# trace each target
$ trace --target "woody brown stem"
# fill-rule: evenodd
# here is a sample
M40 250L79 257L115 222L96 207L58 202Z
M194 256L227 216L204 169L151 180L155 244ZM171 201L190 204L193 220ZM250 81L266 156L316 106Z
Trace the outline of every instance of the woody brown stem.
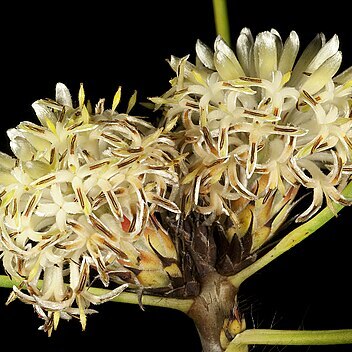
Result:
M224 351L220 342L220 336L225 318L229 317L234 306L237 290L226 278L214 271L209 273L201 279L201 290L199 295L194 300L194 302L188 314L193 320L198 331L202 346L204 352L220 352Z

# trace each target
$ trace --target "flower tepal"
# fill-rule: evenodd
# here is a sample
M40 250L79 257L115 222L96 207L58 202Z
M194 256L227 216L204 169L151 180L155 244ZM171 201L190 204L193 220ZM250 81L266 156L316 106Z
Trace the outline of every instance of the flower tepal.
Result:
M254 38L249 28L244 28L238 38L235 50L231 49L220 36L215 41L213 50L199 40L196 45L196 64L191 63L188 56L181 58L172 56L169 62L176 75L171 82L171 88L161 97L151 98L157 107L164 110L164 124L177 119L179 123L177 131L179 149L189 155L182 163L182 209L187 215L195 211L208 217L211 221L220 220L226 227L230 241L235 232L240 238L250 225L253 236L252 252L273 236L287 217L299 188L312 194L311 203L296 218L297 223L309 220L326 202L333 211L333 202L350 206L352 199L347 199L340 193L351 177L352 151L352 68L337 75L342 59L337 35L327 41L323 34L317 35L298 58L299 37L293 30L285 41L276 30L261 32ZM230 218L233 227L228 231Z
M0 246L4 268L9 276L19 282L19 286L13 288L9 301L17 298L34 306L39 316L45 320L43 329L49 332L56 328L60 318L79 317L84 329L86 322L86 314L94 311L89 308L90 303L99 304L119 294L129 286L133 289L156 287L169 287L171 278L180 276L174 245L161 226L156 214L165 210L178 214L179 210L173 200L178 188L177 162L180 158L173 141L166 136L163 128L156 129L141 117L134 117L128 114L135 101L135 94L129 101L127 113L118 113L116 109L120 101L121 89L116 93L111 109L105 109L104 100L100 100L93 111L90 102L86 104L83 86L79 90L78 104L74 107L69 90L60 82L56 87L56 100L45 99L34 102L33 107L41 124L22 122L15 128L8 131L11 148L15 157L0 153L0 221L1 231ZM88 289L94 279L99 279L103 285L111 290L106 296L94 296Z

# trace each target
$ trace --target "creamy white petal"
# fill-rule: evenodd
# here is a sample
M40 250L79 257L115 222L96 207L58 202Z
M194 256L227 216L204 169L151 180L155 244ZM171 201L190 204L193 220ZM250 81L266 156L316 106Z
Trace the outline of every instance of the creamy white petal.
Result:
M306 91L312 95L319 91L337 72L341 64L342 56L341 52L338 52L328 59L310 76L308 78L304 84L301 89Z
M72 107L72 100L71 95L68 89L64 84L59 82L56 86L56 101L62 105Z
M322 205L323 201L323 196L324 196L322 188L318 186L319 187L314 188L313 193L313 199L309 207L296 218L296 222L304 222L306 221L319 211Z
M122 293L129 285L128 284L124 284L110 291L109 292L99 296L91 294L90 292L86 291L83 294L83 296L96 305L101 304L108 301L113 299Z
M28 142L28 141L23 138L16 138L12 140L11 139L10 145L11 149L16 157L21 160L24 161L28 161L32 160L35 154L35 152L32 147Z
M193 71L196 70L196 66L187 61L188 55L185 60L184 58L184 75L186 78L190 78L192 74ZM172 69L176 72L178 71L178 68L182 59L179 58L175 56L171 56L171 58L168 62Z
M196 52L198 57L204 66L210 69L215 70L214 61L213 62L214 57L214 53L213 52L208 46L198 39L196 45Z
M15 183L16 181L15 177L8 172L1 172L0 170L0 185L5 186L10 185Z
M236 51L238 59L242 67L246 74L250 76L254 74L252 71L253 64L253 60L252 49L254 42L250 29L246 28L243 28L238 38L236 45Z
M6 131L6 133L8 137L11 141L18 137L23 138L24 138L24 136L22 132L15 128L11 128Z
M214 47L215 49L214 64L220 75L224 80L232 80L244 75L244 72L235 55L231 48L230 48L220 36L218 36L215 41Z
M328 59L336 54L338 50L339 46L339 39L337 35L334 35L319 51L314 58L309 64L307 68L308 73L312 73L316 70Z
M50 187L50 193L53 201L57 204L61 206L64 202L63 197L60 186L59 184L55 184Z
M43 126L48 126L47 123L47 119L49 119L52 123L56 123L56 116L43 100L38 100L32 104L32 108L33 108L37 116L37 117Z
M272 72L277 70L277 57L276 36L268 31L257 34L257 36L254 45L254 59L255 67L258 77L270 80L272 75Z
M2 152L0 152L0 169L10 169L14 167L16 161L17 160L12 157Z
M50 166L48 163L39 161L34 161L30 160L32 161L28 161L22 166L25 171L31 178L36 179L41 177L46 174L50 172Z
M335 77L334 78L334 82L338 84L344 84L349 81L352 80L352 66L351 66Z
M299 49L300 41L299 43L299 38L296 32L292 30L289 36L285 42L281 56L279 60L278 70L282 72L284 74L287 72L291 71L294 65Z
M57 204L51 203L39 203L35 211L36 214L41 217L47 217L56 216L57 213L60 209Z
M283 48L283 44L282 39L279 33L276 29L272 28L270 31L274 36L275 41L276 45L277 57L278 62L280 58L282 53Z
M59 209L56 214L56 224L58 228L61 232L65 231L66 227L67 215L66 211L62 209Z
M290 82L291 85L296 86L300 81L306 77L304 73L307 72L307 67L314 58L325 43L325 35L321 33L316 35L316 36L309 44L304 50L296 64L293 70Z
M67 201L63 203L62 208L63 210L69 214L77 214L81 213L81 209L79 204L76 202L67 202Z

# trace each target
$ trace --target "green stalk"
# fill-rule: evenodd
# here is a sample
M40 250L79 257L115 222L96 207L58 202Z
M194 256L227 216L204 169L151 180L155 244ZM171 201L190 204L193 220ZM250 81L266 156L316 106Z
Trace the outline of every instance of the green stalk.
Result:
M13 286L19 286L20 284L21 283L17 280L12 279L6 275L0 275L0 287L5 288L11 288L11 290Z
M229 24L226 0L213 0L213 5L214 15L216 30L217 34L221 35L222 38L226 41L229 46L230 44L230 35Z
M346 330L324 330L310 331L282 330L260 329L248 329L237 335L230 343L225 352L235 352L240 351L238 347L245 345L327 345L348 344L352 344L352 330L344 329Z
M192 305L194 301L191 299L186 299L166 298L155 296L147 295L143 295L141 299L141 304L148 306L153 306L169 308L178 310L182 312L187 313ZM111 301L115 302L135 304L139 304L140 303L138 295L136 293L128 292L123 292L120 294L111 300ZM11 280L8 276L4 275L0 275L0 287L8 288L12 288L14 285L18 286L19 282L15 280ZM92 287L87 290L91 293L95 295L102 295L107 293L110 291L107 289ZM37 283L40 288L42 284L42 279Z
M167 298L149 295L143 295L141 299L142 305L151 306L161 307L175 309L187 314L189 310L194 302L193 299L187 299ZM123 292L110 301L116 302L134 304L139 304L138 294L130 292ZM101 295L109 292L109 290L105 289L91 287L88 291L93 294L97 295Z
M298 244L320 228L335 216L334 212L330 208L326 207L314 217L310 220L292 231L281 240L275 247L254 263L233 276L229 277L229 281L236 287L239 287L244 281L278 257ZM344 190L343 195L348 198L352 198L352 182L350 182ZM337 214L343 207L342 205L334 204L335 213Z

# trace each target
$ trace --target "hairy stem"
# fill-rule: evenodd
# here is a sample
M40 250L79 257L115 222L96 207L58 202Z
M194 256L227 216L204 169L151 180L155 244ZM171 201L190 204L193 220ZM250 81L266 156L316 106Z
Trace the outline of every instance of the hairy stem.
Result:
M236 287L241 287L239 285L259 270L264 267L282 254L289 250L315 232L335 216L334 212L329 208L327 207L310 220L292 231L281 240L275 247L254 263L233 276L229 277L229 281ZM348 198L352 198L352 182L350 182L344 190L343 195ZM335 211L336 215L343 207L342 205L334 204Z
M237 335L231 342L225 352L235 352L239 351L238 347L241 345L327 345L348 344L352 344L352 330L310 330L305 331L287 330L257 329L248 329Z
M141 303L147 306L153 306L169 308L175 309L185 313L187 313L194 302L193 299L186 299L166 298L155 296L147 295L143 295L140 302L138 294L131 292L123 292L110 301L124 303L137 304ZM0 275L0 287L8 288L12 288L14 285L18 286L19 282L15 280L11 280L8 276L4 275ZM98 295L102 295L110 291L109 290L95 287L91 287L88 291L93 294ZM38 286L40 287L43 282L39 281Z
M216 30L217 34L221 35L223 39L227 42L228 45L230 45L230 35L229 24L226 0L213 0L214 19L215 19Z

